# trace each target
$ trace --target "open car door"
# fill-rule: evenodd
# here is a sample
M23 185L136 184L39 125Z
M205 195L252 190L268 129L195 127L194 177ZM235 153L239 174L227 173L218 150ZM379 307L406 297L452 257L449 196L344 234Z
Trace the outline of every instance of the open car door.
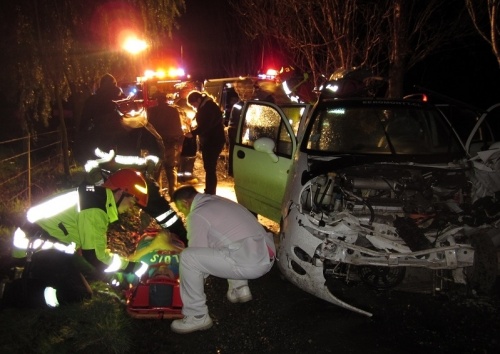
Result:
M310 104L290 104L278 106L267 102L251 100L247 102L243 109L237 132L233 155L233 168L235 191L238 202L254 213L279 222L281 206L288 175L297 146L297 138L310 107Z
M500 140L498 134L500 123L500 103L497 103L486 110L478 119L476 124L464 144L467 151L470 155L474 166L474 171L470 176L474 186L473 198L474 202L483 197L494 197L500 190Z

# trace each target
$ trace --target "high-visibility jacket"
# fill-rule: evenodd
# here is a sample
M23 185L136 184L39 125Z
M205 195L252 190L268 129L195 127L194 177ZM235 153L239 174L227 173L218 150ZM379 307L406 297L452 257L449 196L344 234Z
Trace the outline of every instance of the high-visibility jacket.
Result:
M80 187L62 192L39 204L29 209L27 213L28 223L33 223L39 226L51 236L66 244L75 243L77 249L84 251L94 250L96 258L106 265L110 265L113 259L113 255L107 247L107 231L109 224L118 220L118 211L112 191L105 187L90 185L81 185ZM127 259L123 259L120 268L124 269L128 264Z

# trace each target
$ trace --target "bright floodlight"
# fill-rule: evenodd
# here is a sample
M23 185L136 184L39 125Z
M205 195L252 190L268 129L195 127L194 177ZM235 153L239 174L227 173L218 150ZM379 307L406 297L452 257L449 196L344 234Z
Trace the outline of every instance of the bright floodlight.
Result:
M136 38L128 38L125 42L123 46L124 50L132 54L136 54L141 52L145 50L147 48L147 44L144 40L140 40Z

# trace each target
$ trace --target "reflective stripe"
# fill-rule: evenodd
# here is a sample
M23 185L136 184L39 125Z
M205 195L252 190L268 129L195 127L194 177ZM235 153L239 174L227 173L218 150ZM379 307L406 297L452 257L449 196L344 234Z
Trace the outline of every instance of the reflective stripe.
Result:
M136 272L135 270L135 275L140 278L145 274L148 269L148 264L142 261L141 262L141 266Z
M170 210L160 215L155 218L159 225L163 228L167 228L173 225L180 218L176 215L174 210L170 209Z
M60 242L54 242L47 240L39 238L33 239L28 238L23 230L19 228L17 228L14 234L13 243L14 247L18 249L28 250L29 249L34 251L38 250L42 250L55 249L62 252L70 254L74 254L76 250L76 244L73 242L69 244L65 244Z
M114 159L117 164L128 165L132 165L143 166L147 165L149 161L153 162L156 166L160 161L159 157L154 155L150 155L143 157L133 155L129 156L123 155L115 155L114 150L111 150L107 153L103 151L98 148L95 149L95 155L99 158L94 160L88 160L84 167L86 172L89 172L99 167L100 164L108 162Z
M171 226L179 219L178 216L174 216L176 217L173 217L166 222L159 225L162 226L160 227L167 228Z
M27 215L27 220L32 223L33 223L41 219L49 218L58 214L70 208L78 205L79 201L79 196L77 190L73 190L69 192L55 197L47 201L33 207L28 210Z
M98 148L96 148L94 152L97 157L99 157L99 159L93 160L88 160L85 165L84 168L86 172L90 172L94 169L99 167L99 164L108 162L112 160L115 155L115 154L114 150L111 150L107 153L103 151Z
M46 287L44 290L44 298L46 305L52 308L60 306L57 298L57 290L54 288L50 287Z
M171 214L175 212L171 209L166 212L162 214L161 214L154 218L158 221L156 222L160 223L162 222Z
M115 158L115 162L119 164L128 165L146 165L148 161L152 161L155 165L159 163L159 157L153 155L149 155L145 157L117 155Z
M122 261L120 257L116 254L112 254L112 261L110 265L103 271L107 273L110 272L115 272L121 269L122 263Z

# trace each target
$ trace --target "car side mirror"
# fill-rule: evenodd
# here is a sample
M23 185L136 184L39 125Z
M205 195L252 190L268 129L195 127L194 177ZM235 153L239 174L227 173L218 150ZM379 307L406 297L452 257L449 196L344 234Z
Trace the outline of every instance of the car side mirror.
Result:
M253 146L255 150L260 152L267 153L273 162L278 162L278 156L274 153L275 143L272 139L265 137L260 137L262 138L258 138L254 143Z

